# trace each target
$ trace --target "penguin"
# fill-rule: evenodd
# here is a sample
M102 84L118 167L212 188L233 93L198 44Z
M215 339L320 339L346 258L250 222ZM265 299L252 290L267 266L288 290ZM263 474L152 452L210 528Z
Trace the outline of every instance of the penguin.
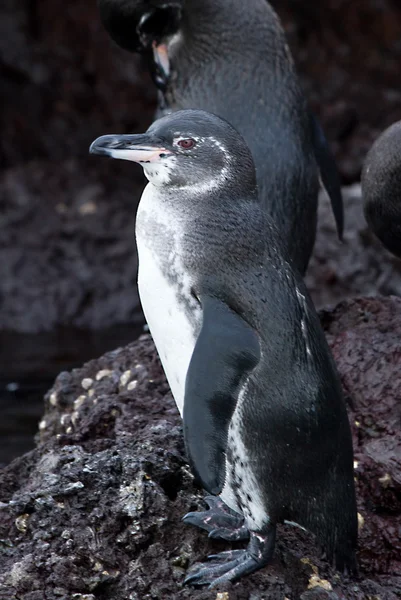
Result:
M184 521L208 531L210 536L230 540L249 539L247 548L227 551L212 557L208 563L195 565L186 576L186 583L215 586L225 581L233 581L266 565L273 556L277 523L289 521L313 532L337 568L354 571L357 534L357 520L353 473L353 451L349 424L339 378L317 315L302 278L287 257L280 233L259 202L253 157L243 138L229 123L215 115L197 109L172 112L153 123L144 135L105 135L92 142L90 153L139 162L149 182L140 200L136 218L136 236L139 260L138 287L144 314L182 419L186 449L193 474L208 493L208 510L186 514Z
M343 209L340 182L334 160L318 122L309 110L299 82L281 24L274 10L266 0L131 0L98 0L101 20L112 38L123 48L146 55L159 95L159 115L182 109L202 109L216 114L227 120L242 134L251 150L256 167L259 196L287 243L290 256L301 273L305 273L314 246L317 218L317 202L320 180L330 197L340 239L343 231Z
M366 220L369 226L385 247L385 248L401 259L401 121L398 121L385 130L375 142L367 155L362 169L361 182L364 212Z

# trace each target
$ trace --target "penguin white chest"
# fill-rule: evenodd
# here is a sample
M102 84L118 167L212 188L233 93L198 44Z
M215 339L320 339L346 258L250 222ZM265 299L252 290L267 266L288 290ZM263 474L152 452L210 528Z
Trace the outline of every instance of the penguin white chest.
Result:
M181 257L180 228L173 215L161 204L153 185L148 185L143 193L138 209L136 224L136 235L139 265L138 274L138 287L142 308L177 406L182 416L183 410L186 375L195 345L201 322L201 309L191 294L191 278L185 271Z

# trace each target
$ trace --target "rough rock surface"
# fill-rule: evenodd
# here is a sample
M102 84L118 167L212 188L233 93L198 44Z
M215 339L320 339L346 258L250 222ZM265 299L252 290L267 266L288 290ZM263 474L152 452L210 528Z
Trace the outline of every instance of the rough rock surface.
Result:
M106 133L143 131L152 119L157 95L145 68L137 58L113 45L100 22L95 0L40 0L3 0L0 4L0 85L2 93L0 152L0 328L25 332L49 331L61 325L97 328L132 321L138 306L134 280L136 262L133 232L136 205L143 183L139 168L87 156L88 147L95 137ZM336 156L344 183L358 181L363 157L379 133L392 122L401 118L401 95L399 84L401 9L398 0L322 0L318 3L302 0L274 0L274 5L284 21L295 60L311 103L319 115ZM326 284L324 303L336 301L353 278L348 266L336 267L334 252L329 266L321 247L310 276ZM372 265L357 253L349 262L362 274ZM365 227L362 219L348 233L358 237ZM329 277L338 279L331 287ZM346 210L346 218L349 224L351 216Z
M100 22L95 0L47 1L5 0L0 3L0 78L1 96L0 127L1 131L0 150L0 328L27 333L50 330L65 324L81 327L100 328L134 320L139 304L135 285L136 253L134 234L135 208L143 186L142 169L87 157L90 143L101 134L143 131L151 123L156 103L156 95L146 68L136 56L130 56L111 43Z
M373 141L387 126L401 118L401 91L397 81L401 57L400 32L401 22L401 5L399 0L325 0L318 2L299 0L271 0L284 23L291 48L308 97L314 110L319 116L337 159L344 182L352 183L358 180L363 160Z
M368 227L363 214L361 191L360 183L343 188L345 223L343 242L339 241L329 201L325 193L321 194L319 200L318 229L315 246L309 265L305 280L317 308L336 305L343 300L357 296L384 295L394 295L401 296L401 261L385 250L381 243L373 234Z
M181 585L187 566L211 553L227 547L227 543L208 540L206 534L180 522L184 513L202 506L202 490L196 489L185 461L180 420L149 336L143 336L135 343L105 355L69 373L61 373L46 398L46 412L40 424L36 449L11 463L0 475L0 600L144 600L168 598L214 600L374 600L395 600L401 597L401 438L400 434L401 346L401 299L392 297L346 301L321 317L340 372L348 402L355 447L355 472L361 525L359 557L361 576L352 582L334 573L319 557L310 535L289 527L280 527L275 558L270 566L234 585L228 584L220 590L195 590Z
M89 160L74 160L56 166L43 162L8 169L0 179L0 251L2 258L0 262L0 328L29 333L52 330L60 326L71 326L98 329L139 320L138 308L139 302L136 284L137 262L135 238L135 222L136 208L143 185L142 170L124 162L101 160L102 172Z

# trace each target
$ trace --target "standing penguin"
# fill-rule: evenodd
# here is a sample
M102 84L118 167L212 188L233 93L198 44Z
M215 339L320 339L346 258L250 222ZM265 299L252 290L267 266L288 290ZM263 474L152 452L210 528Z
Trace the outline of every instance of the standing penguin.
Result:
M320 127L308 109L278 17L266 0L138 0L98 0L101 18L111 37L122 47L131 51L144 53L148 58L159 93L159 113L195 108L212 112L226 119L242 134L251 150L256 168L259 196L273 218L295 264L303 275L306 269L316 239L317 201L320 177L330 197L340 238L343 230L343 207L338 173Z
M366 158L362 172L361 181L365 217L371 229L389 251L401 259L401 120L390 126L374 143Z
M280 236L258 201L255 170L251 154L243 138L225 121L204 111L189 110L172 113L155 122L144 135L104 135L92 143L90 152L141 163L148 181L137 210L136 233L139 261L138 285L142 306L173 394L183 420L187 453L194 473L210 494L208 511L188 514L183 520L208 530L212 536L230 540L250 538L248 548L220 553L210 563L194 567L185 581L200 585L235 580L266 565L273 555L277 523L287 520L311 530L326 550L328 557L341 569L354 569L357 528L351 435L340 383L320 322L300 275L286 259Z

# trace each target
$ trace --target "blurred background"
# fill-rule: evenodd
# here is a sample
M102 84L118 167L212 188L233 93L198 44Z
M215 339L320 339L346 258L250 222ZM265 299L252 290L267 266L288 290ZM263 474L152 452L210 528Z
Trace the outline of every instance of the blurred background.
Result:
M135 339L144 327L136 290L135 210L143 186L142 171L123 161L110 161L88 156L88 147L95 137L106 133L143 132L151 122L156 103L155 90L142 60L116 47L101 26L95 0L2 0L0 7L0 455L0 466L31 447L42 410L42 397L58 373ZM319 117L336 158L344 186L357 183L365 154L381 131L401 117L401 6L399 0L276 0L271 2L283 20L292 52L309 101ZM324 278L326 293L319 306L346 297L346 289L330 294L333 277L324 273L321 260L320 282ZM382 293L394 293L388 285L376 288Z

